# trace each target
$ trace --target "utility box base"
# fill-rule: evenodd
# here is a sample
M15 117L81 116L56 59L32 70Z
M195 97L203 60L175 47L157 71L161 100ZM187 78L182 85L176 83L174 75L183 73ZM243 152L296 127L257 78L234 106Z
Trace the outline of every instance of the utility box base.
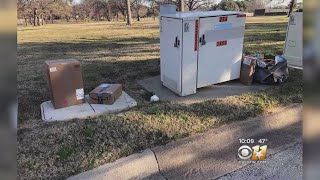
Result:
M154 76L156 77L147 78L143 80L137 82L142 86L148 91L153 93L159 97L161 101L168 101L179 104L187 105L204 102L209 100L213 100L219 98L224 98L230 96L240 95L241 94L250 92L254 92L266 89L272 87L271 85L255 84L250 85L252 86L247 86L242 84L237 80L232 81L219 84L213 85L198 89L197 93L189 96L182 97L177 95L167 88L163 86L160 80L160 76Z

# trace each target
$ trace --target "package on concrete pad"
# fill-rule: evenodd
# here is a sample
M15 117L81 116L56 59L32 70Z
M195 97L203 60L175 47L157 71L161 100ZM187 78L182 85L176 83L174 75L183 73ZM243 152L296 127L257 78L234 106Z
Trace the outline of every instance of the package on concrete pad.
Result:
M257 62L257 58L248 56L244 56L242 61L240 75L240 82L243 84L247 85L251 85L253 80L253 77L254 75Z
M90 103L95 104L105 104L110 105L114 103L122 94L122 85L120 84L101 84L89 93L90 100L89 101Z
M58 60L46 61L46 70L47 72L49 89L51 93L51 101L53 105L56 109L81 104L84 102L84 92L82 75L81 70L80 62L74 59L61 59L63 60Z

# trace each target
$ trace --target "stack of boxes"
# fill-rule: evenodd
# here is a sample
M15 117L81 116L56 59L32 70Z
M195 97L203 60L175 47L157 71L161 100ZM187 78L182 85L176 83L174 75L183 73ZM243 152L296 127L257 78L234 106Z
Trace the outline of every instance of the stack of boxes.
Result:
M85 103L85 96L84 91L83 80L81 70L81 66L80 62L74 59L65 59L63 60L46 61L46 70L47 72L49 89L51 93L51 101L54 107L57 109ZM122 84L101 84L96 88L89 93L89 103L96 104L106 104L111 105L121 96L122 92Z

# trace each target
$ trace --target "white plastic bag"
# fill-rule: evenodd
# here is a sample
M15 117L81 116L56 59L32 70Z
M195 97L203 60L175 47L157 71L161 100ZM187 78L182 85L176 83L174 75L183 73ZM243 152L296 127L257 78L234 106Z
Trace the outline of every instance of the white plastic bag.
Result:
M276 55L275 58L275 64L278 64L280 62L285 61L285 60L282 56Z
M155 102L159 101L159 97L155 95L151 96L150 100L151 102Z

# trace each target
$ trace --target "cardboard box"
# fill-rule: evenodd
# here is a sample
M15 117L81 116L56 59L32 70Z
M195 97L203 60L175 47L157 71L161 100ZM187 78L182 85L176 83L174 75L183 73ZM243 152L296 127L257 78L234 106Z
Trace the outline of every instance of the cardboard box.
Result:
M254 75L257 62L257 58L248 56L244 56L242 60L240 75L240 82L243 84L247 85L251 85L253 80L253 77Z
M95 104L105 104L110 105L114 103L122 94L122 85L120 84L101 84L89 93L90 100L89 101L90 103Z
M84 102L84 92L82 75L81 71L80 62L76 60L72 59L64 59L62 60L46 61L46 70L47 72L49 89L51 93L51 100L53 105L56 109L81 104Z

